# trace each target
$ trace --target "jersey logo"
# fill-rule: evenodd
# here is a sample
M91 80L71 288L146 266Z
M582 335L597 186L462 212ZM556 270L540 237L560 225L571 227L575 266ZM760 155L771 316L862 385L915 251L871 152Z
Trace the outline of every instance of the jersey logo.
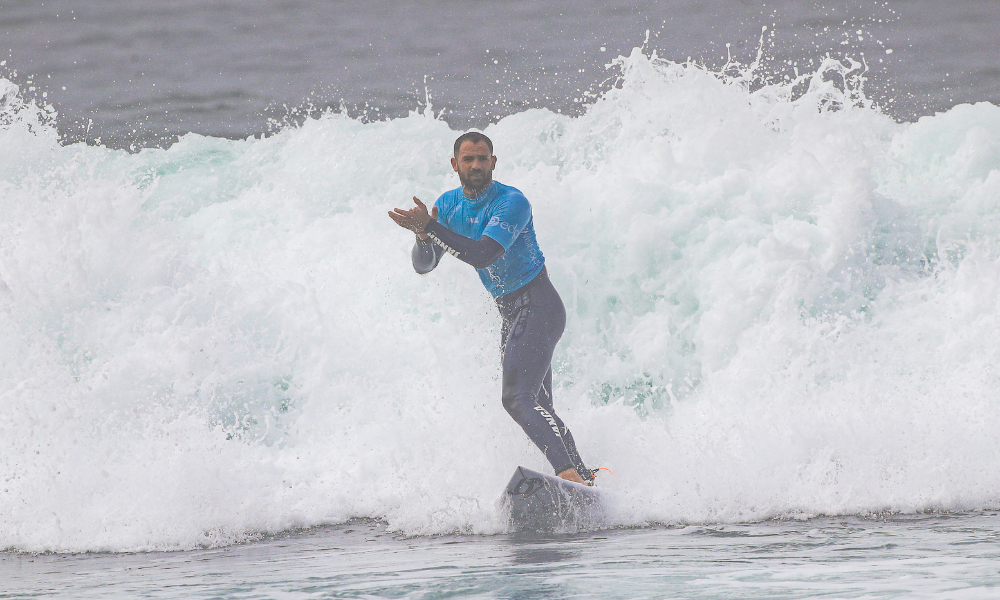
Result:
M488 223L487 227L494 227L499 226L503 230L509 232L513 237L517 237L520 231L517 226L500 220L499 216L492 216Z
M520 230L514 225L510 224L506 222L501 222L499 225L501 229L510 232L514 238L518 235Z

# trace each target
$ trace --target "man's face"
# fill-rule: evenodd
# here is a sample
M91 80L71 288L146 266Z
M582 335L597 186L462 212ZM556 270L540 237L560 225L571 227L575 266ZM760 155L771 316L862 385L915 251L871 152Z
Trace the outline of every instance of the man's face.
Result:
M478 189L485 188L492 180L492 174L497 160L485 142L474 143L470 141L464 141L460 147L458 156L451 159L453 168L458 174L463 188Z

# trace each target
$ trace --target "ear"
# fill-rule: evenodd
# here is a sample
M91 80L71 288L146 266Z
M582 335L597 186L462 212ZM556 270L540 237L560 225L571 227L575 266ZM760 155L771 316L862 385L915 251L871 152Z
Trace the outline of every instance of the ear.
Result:
M456 158L452 156L451 160L451 164L455 172L458 172L458 163Z
M495 168L497 160L497 158L494 154L494 156L492 156L492 163L491 170Z

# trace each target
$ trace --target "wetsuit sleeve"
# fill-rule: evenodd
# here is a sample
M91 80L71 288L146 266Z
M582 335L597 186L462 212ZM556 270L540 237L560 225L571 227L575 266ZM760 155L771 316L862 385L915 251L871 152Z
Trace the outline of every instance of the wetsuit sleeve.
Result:
M411 251L411 260L415 271L419 274L426 274L433 270L437 265L444 251L431 240L421 240L418 238Z
M531 220L531 207L526 198L521 193L514 193L507 197L492 213L483 234L499 243L506 251L513 244L517 237L525 228Z
M440 245L443 250L478 269L486 268L503 255L506 249L495 240L485 236L478 241L455 233L437 221L431 220L424 229L425 233L435 242L435 246Z

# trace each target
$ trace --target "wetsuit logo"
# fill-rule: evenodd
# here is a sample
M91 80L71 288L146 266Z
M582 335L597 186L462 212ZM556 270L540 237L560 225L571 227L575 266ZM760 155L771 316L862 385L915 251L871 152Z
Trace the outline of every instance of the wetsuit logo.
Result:
M532 408L537 411L543 416L557 436L561 438L561 434L558 426L556 422L549 412L540 406L537 405Z
M460 258L460 252L447 244L431 231L425 231L425 233L441 247L447 252L452 255Z

